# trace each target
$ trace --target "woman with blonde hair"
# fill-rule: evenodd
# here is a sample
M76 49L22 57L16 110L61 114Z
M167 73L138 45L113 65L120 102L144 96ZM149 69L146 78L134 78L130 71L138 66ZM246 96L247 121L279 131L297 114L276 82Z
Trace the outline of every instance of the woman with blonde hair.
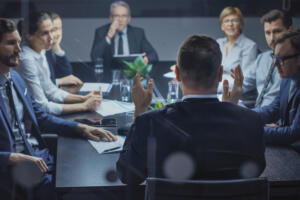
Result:
M244 24L243 17L242 13L239 8L235 7L229 7L224 8L220 14L220 20L221 28L226 37L217 39L219 45L222 53L222 63L224 72L223 74L223 78L228 80L231 88L233 80L230 76L230 70L235 68L238 65L240 65L243 71L244 75L247 74L252 62L255 61L257 54L257 47L256 43L248 38L243 34L242 35L242 31ZM222 87L219 87L219 90L221 90Z

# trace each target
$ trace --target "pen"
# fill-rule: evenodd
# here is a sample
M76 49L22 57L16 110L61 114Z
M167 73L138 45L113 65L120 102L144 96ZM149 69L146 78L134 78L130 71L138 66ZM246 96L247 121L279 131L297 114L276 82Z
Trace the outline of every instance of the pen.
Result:
M107 149L102 152L109 152L120 148L122 147L115 147L113 148Z

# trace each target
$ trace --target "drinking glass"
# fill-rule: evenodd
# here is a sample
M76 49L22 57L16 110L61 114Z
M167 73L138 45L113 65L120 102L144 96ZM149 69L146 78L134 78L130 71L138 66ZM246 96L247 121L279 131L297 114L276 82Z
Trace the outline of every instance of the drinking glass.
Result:
M171 80L173 81L169 81L168 84L168 91L167 100L171 102L169 103L174 103L178 100L179 94L179 83L177 81Z

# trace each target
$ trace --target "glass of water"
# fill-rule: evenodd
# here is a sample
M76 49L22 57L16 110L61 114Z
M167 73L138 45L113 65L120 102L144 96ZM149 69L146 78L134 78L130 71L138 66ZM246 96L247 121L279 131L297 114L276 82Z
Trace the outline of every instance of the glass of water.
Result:
M119 85L120 81L120 77L121 71L119 70L113 70L112 73L112 84L115 85Z
M170 103L174 103L178 100L179 96L179 83L177 81L171 80L173 81L169 81L168 84L168 93L167 98L169 102L170 100Z
M128 102L130 99L131 94L131 90L130 81L127 79L123 79L120 84L120 91L121 97L121 101Z

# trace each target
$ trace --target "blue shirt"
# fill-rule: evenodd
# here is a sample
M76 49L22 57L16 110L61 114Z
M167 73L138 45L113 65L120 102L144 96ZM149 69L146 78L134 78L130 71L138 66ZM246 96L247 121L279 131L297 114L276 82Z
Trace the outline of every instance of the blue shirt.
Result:
M257 91L258 95L256 96L258 97L262 91L266 78L271 67L275 67L273 64L273 60L271 55L273 51L269 50L260 54L250 68L251 69L245 76L244 74L243 91L243 100L249 100L254 91ZM280 89L280 86L281 80L278 72L277 69L274 69L272 76L265 93L263 97L262 102L260 106L265 106L271 104L277 95Z
M229 86L231 89L233 84L233 80L230 74L231 74L230 70L235 68L238 65L240 65L243 71L244 76L248 74L248 72L252 66L250 65L255 61L257 54L257 47L256 43L248 38L242 34L241 34L232 47L230 52L227 54L226 52L227 38L221 38L217 39L218 44L219 44L222 55L223 76L223 80L226 79L229 81ZM218 92L222 92L222 84L220 84L219 87Z

